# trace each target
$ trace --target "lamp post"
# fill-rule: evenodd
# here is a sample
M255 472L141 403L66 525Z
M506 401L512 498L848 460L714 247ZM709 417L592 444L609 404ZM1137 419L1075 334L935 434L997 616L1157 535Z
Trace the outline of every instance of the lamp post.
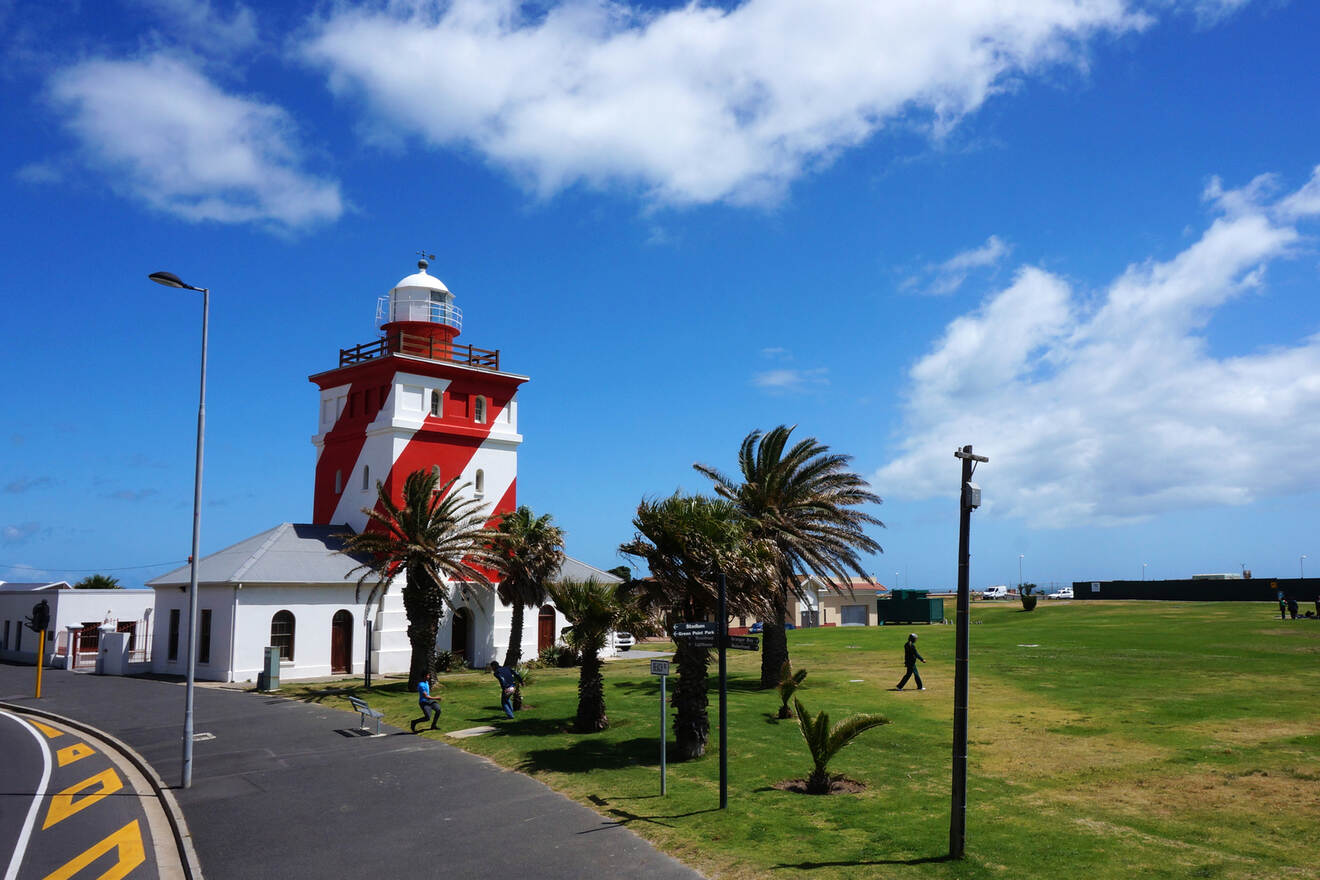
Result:
M1307 555L1303 554L1299 558L1299 574L1302 579L1304 579L1304 561L1307 557Z
M1142 562L1142 580L1144 581L1146 578L1146 570L1148 563Z
M1024 554L1019 554L1018 558L1019 560L1019 575L1018 586L1020 590L1023 583L1023 572L1022 568L1023 564Z
M194 728L195 652L198 611L198 573L205 417L206 375L209 305L209 289L189 285L170 272L155 272L148 276L150 280L168 287L184 289L202 293L203 303L199 403L197 426L192 542L188 601L187 648L182 777L181 786L186 789L191 787Z

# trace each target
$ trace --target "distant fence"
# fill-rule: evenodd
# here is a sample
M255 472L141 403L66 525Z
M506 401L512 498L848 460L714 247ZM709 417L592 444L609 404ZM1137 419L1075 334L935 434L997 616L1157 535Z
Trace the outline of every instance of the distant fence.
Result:
M1131 600L1212 601L1261 601L1276 602L1279 589L1299 602L1313 602L1320 594L1320 578L1253 578L1221 580L1187 579L1165 580L1073 581L1074 600L1126 599Z

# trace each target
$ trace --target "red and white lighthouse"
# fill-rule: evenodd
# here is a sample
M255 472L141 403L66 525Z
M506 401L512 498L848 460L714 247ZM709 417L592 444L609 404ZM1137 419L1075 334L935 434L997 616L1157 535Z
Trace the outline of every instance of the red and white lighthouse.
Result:
M417 273L403 279L378 301L377 316L381 334L375 341L340 350L338 367L309 377L320 389L319 433L312 440L318 451L315 479L313 523L346 523L360 532L368 520L362 509L376 506L378 480L398 503L407 474L422 468L436 470L442 483L458 476L457 489L487 502L491 516L516 509L517 449L522 440L517 424L517 389L528 378L500 370L500 352L457 343L463 317L445 283L427 272L428 262L420 260Z

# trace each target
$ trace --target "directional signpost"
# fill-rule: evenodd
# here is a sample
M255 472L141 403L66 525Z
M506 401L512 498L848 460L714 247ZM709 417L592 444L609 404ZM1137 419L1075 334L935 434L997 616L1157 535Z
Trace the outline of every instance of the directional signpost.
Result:
M760 640L754 636L746 636L732 635L727 637L728 643L728 648L738 650L759 651Z
M666 795L666 722L667 718L666 707L666 678L670 670L670 660L651 659L651 674L659 676L660 682L660 792L662 796Z

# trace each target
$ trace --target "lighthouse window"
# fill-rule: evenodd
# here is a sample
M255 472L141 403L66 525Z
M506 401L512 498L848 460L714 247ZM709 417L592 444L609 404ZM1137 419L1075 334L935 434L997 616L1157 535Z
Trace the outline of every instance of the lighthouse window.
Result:
M439 391L434 390L431 392L430 405L430 411L432 416L440 416L442 412L442 397Z
M370 488L369 467L370 466L364 465L362 473L362 491L366 491Z
M335 475L334 490L336 494L340 494L343 488L342 479L342 470L337 470Z
M475 400L474 411L474 421L479 424L484 424L486 420L487 402L485 396L477 396Z
M484 495L485 481L484 470L478 469L475 474L475 495L479 498Z

